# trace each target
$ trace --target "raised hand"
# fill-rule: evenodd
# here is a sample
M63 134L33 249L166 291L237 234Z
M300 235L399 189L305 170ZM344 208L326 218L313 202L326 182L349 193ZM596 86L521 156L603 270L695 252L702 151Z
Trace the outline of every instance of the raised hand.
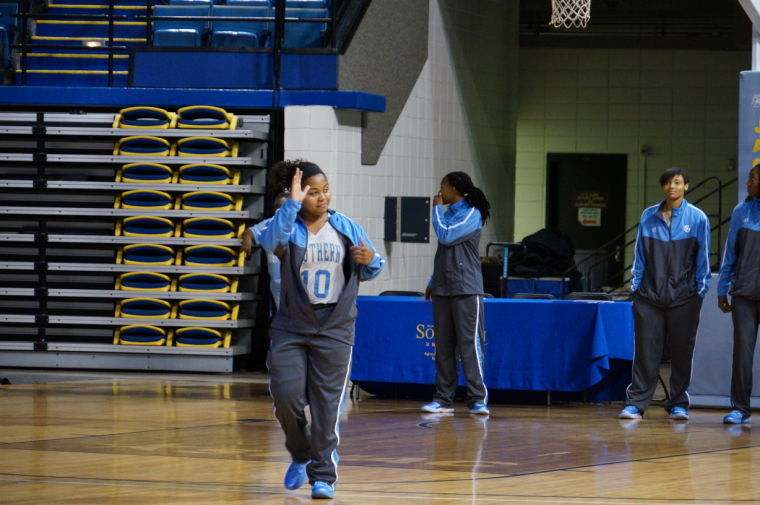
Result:
M360 237L359 239L360 245L350 247L350 252L353 258L356 262L361 264L368 265L372 260L374 256L374 252L370 247L365 245Z
M294 200L294 201L303 202L310 188L310 186L301 187L302 171L298 167L293 176L291 184L290 193L290 198Z
M440 190L433 198L433 205L442 205L443 203L442 196L440 192Z

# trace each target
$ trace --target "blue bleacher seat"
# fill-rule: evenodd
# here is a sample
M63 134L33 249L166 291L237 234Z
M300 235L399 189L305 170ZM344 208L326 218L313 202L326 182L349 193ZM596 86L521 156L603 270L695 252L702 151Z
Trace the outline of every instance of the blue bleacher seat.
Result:
M265 7L267 8L271 6L269 0L227 0L226 5L244 6L255 7ZM273 12L271 15L273 16Z
M238 253L230 248L218 245L198 245L186 247L184 251L184 265L193 266L217 267L224 266L234 266L237 260Z
M217 292L230 292L232 283L231 279L227 276L217 274L201 273L192 273L180 275L178 279L178 287L179 291L194 291Z
M327 0L286 0L285 4L286 8L296 8L319 9L327 9L329 5Z
M157 46L204 46L207 38L209 24L208 20L186 21L176 20L156 20L154 24L153 43ZM209 16L210 5L156 5L154 9L154 16Z
M113 344L151 345L163 345L166 341L166 330L155 326L143 325L131 325L122 327L116 331L116 335Z
M211 40L210 45L220 47L269 47L273 28L273 11L268 7L254 7L234 5L213 7L213 16L226 17L267 18L272 21L248 21L244 20L234 21L212 21L211 30Z
M169 5L174 5L195 6L211 6L219 2L212 0L169 0Z
M185 328L180 328L176 330L176 346L191 346L214 347L218 347L222 345L225 337L220 331L211 328L197 327L189 327Z
M288 22L287 19L310 19L329 18L328 9L286 8L286 15L285 32L283 46L285 48L312 48L324 46L324 36L328 25L324 22Z
M121 290L136 290L165 291L169 291L171 287L171 278L167 275L156 272L130 272L121 274L117 280L116 289Z
M0 69L10 65L11 61L10 56L10 45L14 43L14 37L18 24L17 19L11 16L19 11L17 3L2 3L0 6L0 46L2 50L0 54Z
M179 177L178 182L182 184L230 184L233 180L233 175L228 168L220 165L212 164L190 164L179 167Z

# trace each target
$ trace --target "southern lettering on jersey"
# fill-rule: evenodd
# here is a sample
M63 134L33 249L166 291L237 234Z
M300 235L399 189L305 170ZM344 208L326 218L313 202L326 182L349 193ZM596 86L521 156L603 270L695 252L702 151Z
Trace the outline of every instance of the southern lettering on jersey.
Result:
M307 247L303 262L305 263L328 262L341 264L343 260L342 253L342 248L333 243L309 243Z

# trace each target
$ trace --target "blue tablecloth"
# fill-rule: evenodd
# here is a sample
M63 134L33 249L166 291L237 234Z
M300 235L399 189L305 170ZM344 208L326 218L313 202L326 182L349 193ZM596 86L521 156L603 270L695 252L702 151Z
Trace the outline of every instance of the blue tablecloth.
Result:
M610 373L612 360L631 360L633 355L633 329L631 304L627 302L609 302L554 300L485 299L486 354L485 381L489 388L514 390L553 391L584 391L602 382ZM386 296L380 297L361 296L358 300L359 314L356 327L356 340L351 378L355 381L426 384L434 384L434 334L430 303L419 298ZM621 395L619 390L611 396ZM614 399L608 394L604 399Z

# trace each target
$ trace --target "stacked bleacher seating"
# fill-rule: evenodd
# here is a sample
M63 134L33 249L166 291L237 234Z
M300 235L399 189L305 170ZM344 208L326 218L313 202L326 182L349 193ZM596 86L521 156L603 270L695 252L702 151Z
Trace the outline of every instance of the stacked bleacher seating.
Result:
M268 0L226 0L226 3L209 0L170 0L170 5L155 5L153 15L160 17L154 22L153 37L153 45L162 46L265 47L272 47L274 30L275 10ZM329 3L317 0L293 0L286 2L283 48L312 48L325 46L326 21L300 22L294 20L321 19L330 19ZM185 20L160 19L167 16L184 17L209 17L212 19ZM239 18L215 20L214 18Z
M240 47L269 48L273 46L275 9L273 0L164 0L163 4L154 5L152 15L159 17L150 24L152 44L156 46L191 47ZM25 53L26 71L24 77L26 84L103 86L108 84L109 55L106 51L85 48L108 45L108 20L66 18L62 19L39 19L29 24L31 44ZM114 51L111 62L113 70L112 84L116 86L126 86L128 79L129 51L131 47L144 46L148 41L145 0L115 0L114 14L121 17L113 22ZM326 34L330 15L330 0L286 0L285 25L283 48L318 48L327 46ZM108 13L108 0L78 0L75 4L61 3L63 0L50 0L47 6L49 14L87 15ZM4 66L9 66L12 60L9 46L14 42L16 19L9 16L17 11L17 3L0 4L0 43L2 50L0 57ZM35 46L50 45L72 45L71 49L47 49ZM186 19L165 19L178 16ZM310 19L319 21L297 22ZM22 69L16 68L17 77Z
M224 211L242 210L242 197L218 191L188 191L173 197L167 192L150 189L150 183L193 184L235 184L240 174L220 164L194 163L183 165L175 172L167 164L151 163L126 163L116 173L116 181L144 183L146 188L125 191L115 197L114 208L140 209L144 215L126 217L116 224L115 235L135 237L135 243L124 245L117 251L116 264L135 265L136 270L122 274L117 278L115 288L120 290L155 291L155 297L126 298L117 303L114 315L121 317L194 320L194 324L202 325L203 320L237 320L240 304L222 301L209 296L214 293L236 293L238 288L238 279L228 275L202 271L171 276L151 271L151 266L176 265L214 269L243 265L244 257L242 251L213 243L214 239L241 238L245 225L224 217ZM160 129L173 128L235 129L237 117L217 107L193 106L179 109L176 113L153 107L134 107L123 109L114 119L114 128L155 128L158 136L130 136L119 139L114 146L114 155L129 155L213 157L237 156L237 143L213 137L188 137L172 142L160 137ZM152 325L125 325L114 332L114 344L227 347L231 344L231 332L198 326L189 326L167 331ZM173 220L149 214L154 209L193 210L217 214ZM180 237L208 239L208 243L177 247L150 242L150 237ZM172 301L161 298L161 292L187 292L191 298Z

